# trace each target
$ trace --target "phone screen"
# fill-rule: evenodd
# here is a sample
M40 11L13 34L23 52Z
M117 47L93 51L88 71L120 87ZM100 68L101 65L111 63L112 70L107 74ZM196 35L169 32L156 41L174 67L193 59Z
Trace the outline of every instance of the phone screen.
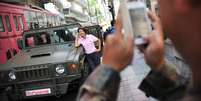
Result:
M129 11L132 27L134 36L137 37L147 35L151 30L151 26L149 22L148 23L147 11L146 13L146 8L137 8L133 9L129 9Z

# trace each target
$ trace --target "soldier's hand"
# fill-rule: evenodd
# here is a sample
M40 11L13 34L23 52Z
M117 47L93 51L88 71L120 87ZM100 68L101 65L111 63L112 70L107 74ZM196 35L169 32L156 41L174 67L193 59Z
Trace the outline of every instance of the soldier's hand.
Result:
M103 56L103 64L113 67L111 68L117 71L120 71L124 69L125 67L131 63L133 56L134 42L132 37L129 37L128 40L125 40L125 39L122 33L121 34L122 29L122 25L119 15L116 21L115 32L114 34L107 37L106 42L104 47Z
M162 27L160 19L159 19L155 13L149 12L148 11L148 15L151 21L154 28L154 30L146 37L144 38L148 41L148 45L147 47L139 46L138 47L144 54L146 62L153 70L157 70L157 71L162 69L162 65L163 65L165 61L164 54L164 43Z

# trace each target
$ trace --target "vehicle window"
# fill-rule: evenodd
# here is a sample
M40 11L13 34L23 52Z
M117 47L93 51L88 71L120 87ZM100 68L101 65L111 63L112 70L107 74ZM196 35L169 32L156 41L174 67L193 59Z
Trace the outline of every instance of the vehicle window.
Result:
M98 36L99 32L98 34L98 30L97 27L90 27L88 28L87 29L87 30L89 34L94 34L92 35Z
M12 49L14 57L17 53L17 50L16 49Z
M2 16L0 14L0 32L4 32L5 30L2 19Z
M13 16L14 21L15 25L17 31L19 31L19 25L18 27L17 17L15 16Z
M50 36L49 33L45 32L40 32L42 33L34 33L25 35L25 46L28 47L34 47L38 46L43 45L51 44Z
M24 23L22 17L23 16L19 16L19 19L22 30L24 30Z
M12 30L10 22L9 17L8 15L5 16L6 24L7 29L8 27L8 32L11 32Z
M65 29L55 30L54 31L54 37L53 37L55 41L53 42L58 43L59 41L59 43L71 41L75 41L75 37L77 30L78 27L74 26L70 27L69 25L69 27Z
M6 52L7 58L7 60L11 59L12 56L10 51L9 50Z

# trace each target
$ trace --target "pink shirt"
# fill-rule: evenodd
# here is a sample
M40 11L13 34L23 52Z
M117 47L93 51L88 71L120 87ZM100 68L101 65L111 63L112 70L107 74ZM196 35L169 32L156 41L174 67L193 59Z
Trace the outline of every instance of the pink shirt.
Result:
M79 38L78 42L81 44L82 44L83 48L84 46L85 52L86 54L90 54L95 52L96 50L96 48L94 42L99 40L98 39L98 38L92 35L86 35L86 38Z

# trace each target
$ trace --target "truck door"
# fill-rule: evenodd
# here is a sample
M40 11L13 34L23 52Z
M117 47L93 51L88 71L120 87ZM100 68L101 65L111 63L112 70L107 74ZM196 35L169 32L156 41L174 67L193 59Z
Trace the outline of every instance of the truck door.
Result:
M11 25L10 21L11 23L10 14L8 13L2 13L1 11L0 16L0 64L4 64L6 61L12 57L12 53L10 51L11 47L12 49L10 38L13 34L13 31Z
M13 16L12 15L13 20L13 24L15 28L14 27L15 31L15 37L12 38L12 43L13 49L11 50L19 52L20 51L17 45L17 40L18 38L22 38L22 34L24 30L24 26L23 15L21 14L12 14Z

